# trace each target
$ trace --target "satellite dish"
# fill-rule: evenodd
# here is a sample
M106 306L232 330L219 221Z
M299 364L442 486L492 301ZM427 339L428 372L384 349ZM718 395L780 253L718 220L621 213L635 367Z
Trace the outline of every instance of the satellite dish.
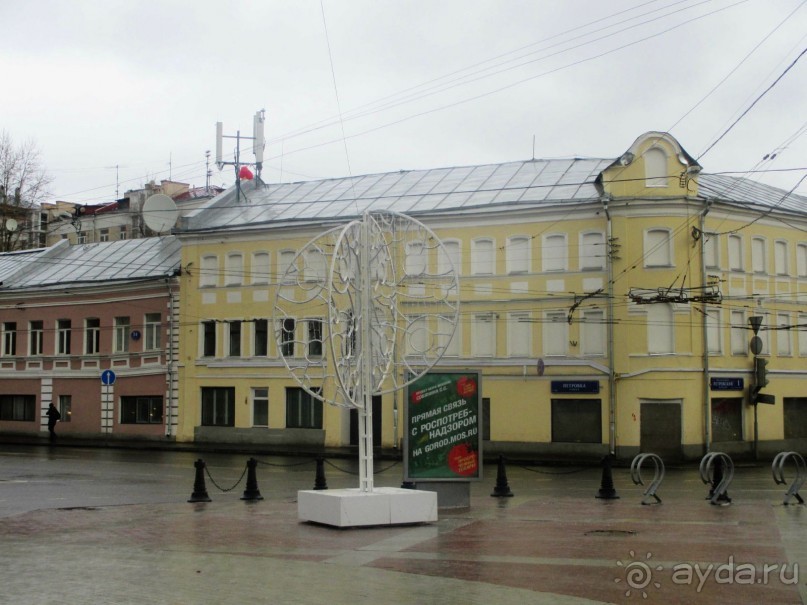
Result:
M16 220L12 218L7 220L5 226L7 231L12 232L16 231L18 224Z
M157 233L161 233L170 230L176 223L179 213L175 202L168 196L164 194L156 194L149 197L145 202L142 209L143 220L148 228Z

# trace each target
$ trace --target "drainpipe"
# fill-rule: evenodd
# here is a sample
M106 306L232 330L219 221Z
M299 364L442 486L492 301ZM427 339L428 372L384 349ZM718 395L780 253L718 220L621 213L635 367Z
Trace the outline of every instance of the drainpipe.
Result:
M608 375L609 385L609 450L611 455L615 455L615 425L616 389L614 347L614 303L613 268L611 252L612 224L611 216L608 207L608 197L602 196L603 208L607 219L606 232L606 254L607 276L607 306L608 310L607 317L608 361L609 371Z
M171 437L171 428L173 419L172 415L174 402L173 398L175 390L174 336L174 293L171 284L171 278L167 276L166 281L169 301L168 324L167 361L167 372L168 391L166 421L166 437Z
M711 442L711 435L710 424L711 420L710 409L710 392L709 387L710 377L709 354L708 325L708 317L705 311L702 315L703 364L703 377L702 386L703 408L704 436L704 444L706 453L710 452ZM704 203L704 210L699 214L700 246L700 256L701 286L706 287L705 248L705 235L704 231L705 223L705 218L710 209L711 203L707 198Z

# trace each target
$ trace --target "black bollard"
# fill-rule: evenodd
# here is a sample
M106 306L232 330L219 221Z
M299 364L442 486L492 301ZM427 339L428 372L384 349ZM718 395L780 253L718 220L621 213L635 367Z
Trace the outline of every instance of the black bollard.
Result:
M712 482L712 486L707 499L709 499L713 505L726 505L731 503L731 499L728 495L727 491L719 495L715 501L714 497L715 491L720 484L724 480L724 475L723 471L724 467L724 462L721 455L717 455L714 459Z
M194 503L197 502L212 502L207 492L204 475L204 471L206 467L205 463L202 459L198 459L194 464L196 471L195 473L194 490L188 502Z
M498 464L496 484L493 491L490 495L493 497L513 497L514 495L509 486L505 466L505 459L503 455L499 456Z
M611 465L611 459L610 455L602 457L602 471L601 486L596 496L599 499L619 499L614 486Z
M328 490L324 469L324 457L318 456L316 459L316 476L315 481L314 490Z
M250 458L247 462L247 479L245 489L241 498L241 500L246 500L250 501L255 500L262 500L263 498L258 488L256 474L257 460Z

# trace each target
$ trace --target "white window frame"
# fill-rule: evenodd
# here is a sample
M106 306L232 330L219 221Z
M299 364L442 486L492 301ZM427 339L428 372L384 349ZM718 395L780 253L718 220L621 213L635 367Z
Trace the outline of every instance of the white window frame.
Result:
M129 336L131 328L131 320L129 316L114 317L114 326L113 331L114 335L113 350L114 353L127 353L129 350Z
M807 243L801 242L797 244L796 251L796 261L797 277L807 277Z
M428 263L428 251L423 241L418 240L416 241L407 242L405 249L405 261L404 266L406 276L413 277L421 276L427 271Z
M228 252L225 258L225 286L239 286L243 284L244 271L243 254L240 252Z
M728 245L729 271L744 271L745 264L744 261L744 245L743 236L736 234L729 234L728 239Z
M645 170L645 186L649 188L665 188L669 186L669 178L667 166L668 160L668 155L662 148L654 146L648 149L643 155Z
M251 284L256 285L261 285L268 284L271 271L271 256L269 251L257 251L252 253L251 260Z
M532 356L532 330L531 313L528 311L520 311L518 312L512 312L507 314L507 351L508 357L512 357L523 358Z
M484 357L491 358L496 356L496 316L492 313L479 313L473 315L471 344L472 348L472 356L477 357Z
M703 232L702 237L704 238L703 245L703 253L704 267L708 269L720 269L720 239L719 234L715 233Z
M457 239L447 239L442 241L443 246L439 246L438 261L438 274L445 275L453 268L457 275L461 275L462 263L462 254L461 241Z
M541 255L542 263L542 271L553 273L568 271L568 235L565 233L549 233L542 237Z
M218 286L219 268L218 256L208 254L201 257L200 261L199 284L199 288L207 288Z
M144 351L155 351L160 349L162 340L161 335L162 317L162 313L148 313L144 315Z
M799 351L798 353L801 358L807 356L807 329L801 328L797 330ZM801 313L797 316L799 325L803 326L807 326L807 314Z
M544 313L543 334L543 348L544 356L549 357L560 357L568 355L568 346L569 340L567 314L562 311L548 311Z
M607 333L606 335L605 313L604 309L594 308L582 311L581 315L580 332L580 348L581 354L588 357L599 356L604 356L606 353ZM593 343L598 344L595 347Z
M579 240L579 269L582 271L604 270L607 250L605 244L605 233L601 231L585 231L580 233ZM597 241L592 242L587 240L596 237Z
M531 247L532 237L525 235L508 236L506 247L506 269L508 274L526 274L531 272Z
M457 322L453 332L453 335L449 341L450 333L451 319L444 317L437 317L438 335L438 346L443 348L443 357L459 357L461 352L461 323Z
M474 275L494 275L496 266L496 257L495 240L488 237L478 238L472 241L471 262L471 273Z
M56 322L56 340L55 338L56 355L69 355L71 350L72 330L72 323L70 319L58 319Z
M101 327L99 318L86 318L84 322L84 346L83 350L85 355L98 355L100 352L100 335ZM97 325L90 325L90 322L97 322Z
M774 241L774 270L776 275L781 276L785 276L789 275L789 246L787 241L779 239Z
M708 353L710 355L721 355L723 351L722 334L722 315L720 309L710 308L706 308L704 312L706 325Z
M674 266L673 243L672 232L670 228L664 227L653 227L645 230L643 236L643 250L644 266L650 268L654 267L669 268ZM656 242L654 234L664 235L664 241Z
M767 251L767 242L766 238L759 236L754 236L751 241L752 273L759 274L768 274Z
M647 347L649 355L669 355L674 354L676 350L674 309L671 303L659 303L648 305L646 320L647 330ZM664 347L658 346L668 340L669 342L669 347Z
M268 387L252 387L250 391L251 392L252 412L252 426L257 427L264 427L268 428L269 424L269 391ZM266 407L266 424L255 424L255 407L258 402L265 403Z
M747 356L749 351L749 342L751 333L747 329L746 316L744 311L740 310L732 310L730 313L730 326L731 354L738 356Z
M43 340L44 332L44 320L33 320L28 323L29 331L29 355L34 356L40 356L44 354L44 344ZM34 323L38 323L40 327L36 328L34 327Z
M287 285L296 284L296 271L292 271L289 275L286 275L287 270L290 268L296 256L296 251L291 249L284 249L279 251L277 255L278 271L278 282Z
M791 329L788 328L792 325L792 319L790 313L779 313L776 315L777 327L780 328L784 327L787 329L780 329L776 330L777 344L777 355L781 357L789 357L793 355L793 346Z

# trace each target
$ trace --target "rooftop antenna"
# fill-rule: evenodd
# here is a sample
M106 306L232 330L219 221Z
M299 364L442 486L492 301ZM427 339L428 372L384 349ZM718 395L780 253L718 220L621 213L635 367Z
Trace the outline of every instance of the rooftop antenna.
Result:
M210 169L210 156L211 154L210 150L206 150L205 154L206 160L206 181L205 189L206 193L209 192L210 184L210 177L212 176L212 172Z
M241 191L240 181L245 173L242 169L249 164L241 164L240 155L240 142L242 138L253 140L253 152L256 158L255 165L257 177L261 176L265 143L264 131L265 115L265 108L255 112L253 119L253 137L242 137L239 129L235 136L223 134L223 122L216 122L216 163L220 171L226 164L234 167L236 180L237 198L236 203L240 203ZM228 162L223 160L222 148L224 138L236 138L235 162ZM247 178L251 178L251 173L247 169L246 174L250 174Z

